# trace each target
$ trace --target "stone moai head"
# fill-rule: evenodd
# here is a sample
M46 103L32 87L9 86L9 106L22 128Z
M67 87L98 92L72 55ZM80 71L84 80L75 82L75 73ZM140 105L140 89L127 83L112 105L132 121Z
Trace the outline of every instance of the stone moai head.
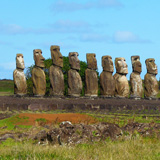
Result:
M45 67L44 62L45 59L42 55L42 51L40 49L37 49L33 50L33 51L35 63L36 66L42 68L44 68Z
M52 60L54 65L58 66L62 68L63 66L63 57L60 51L60 47L55 45L52 45L50 48Z
M102 63L103 71L105 71L113 73L114 71L113 63L112 58L111 56L102 56Z
M151 58L147 59L146 58L145 64L146 62L147 72L148 73L157 75L158 71L157 70L157 65L155 63L155 59Z
M117 58L115 60L116 73L123 74L125 75L128 74L128 64L127 66L125 58L121 57Z
M138 56L131 56L131 59L133 72L136 72L141 73L142 71L141 66L142 66L140 61L140 57Z
M71 66L71 68L76 70L80 70L80 62L78 58L79 54L76 52L69 52L69 62Z
M90 69L96 70L97 69L97 65L96 54L92 53L87 53L86 55L87 63L87 67Z
M24 63L23 54L17 54L16 57L16 68L18 69L22 69L23 71L25 67Z

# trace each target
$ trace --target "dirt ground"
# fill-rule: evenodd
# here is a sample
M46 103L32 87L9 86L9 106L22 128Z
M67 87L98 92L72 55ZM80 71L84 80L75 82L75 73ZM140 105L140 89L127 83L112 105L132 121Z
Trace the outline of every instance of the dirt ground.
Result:
M18 125L35 125L37 121L38 120L42 119L41 123L42 121L43 123L44 118L46 120L46 124L52 124L56 123L55 124L65 121L69 121L74 124L80 123L89 124L96 123L96 121L93 117L86 115L75 113L70 113L54 114L40 114L26 113L22 113L17 116L20 118L25 120L17 123L15 124Z

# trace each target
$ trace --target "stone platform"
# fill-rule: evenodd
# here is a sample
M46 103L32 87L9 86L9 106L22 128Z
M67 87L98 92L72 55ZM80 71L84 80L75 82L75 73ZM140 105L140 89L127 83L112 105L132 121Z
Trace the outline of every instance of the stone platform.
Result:
M73 112L84 111L93 111L99 111L104 113L113 112L117 113L122 112L145 113L149 112L150 113L154 113L159 114L160 112L160 101L159 99L155 100L151 100L143 99L139 100L131 99L123 98L125 99L109 98L87 98L83 97L77 98L71 98L63 97L65 98L53 97L45 97L41 98L37 97L24 97L4 96L0 96L0 111L19 111L23 110L40 111L62 110L65 110Z

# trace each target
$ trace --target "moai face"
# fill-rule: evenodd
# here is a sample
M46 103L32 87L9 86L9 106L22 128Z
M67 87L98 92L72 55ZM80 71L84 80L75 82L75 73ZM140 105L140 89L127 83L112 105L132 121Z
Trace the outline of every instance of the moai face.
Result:
M157 65L155 63L155 59L151 58L147 59L146 58L145 64L146 62L147 72L148 73L157 75L156 74L158 73L157 69Z
M35 64L37 67L44 68L45 67L44 62L45 59L42 55L42 51L39 49L35 49L34 51L33 49L34 56Z
M138 56L131 56L132 66L133 72L136 72L141 73L142 71L141 66L140 57Z
M69 62L71 66L71 68L76 70L80 70L80 62L78 58L78 55L80 55L76 52L70 52L69 55Z
M97 70L95 69L97 69L97 65L96 54L92 53L87 53L89 54L86 54L87 61L87 65L89 69Z
M111 56L103 56L102 59L102 63L103 71L105 71L113 73L114 71L113 63L112 58Z
M25 67L24 63L23 54L17 54L16 57L16 68L18 69L22 69L23 71Z
M122 74L126 75L127 73L128 75L128 64L127 66L125 58L121 57L120 58L116 58L115 60L116 72Z
M60 47L58 46L53 45L53 46L50 47L51 55L53 63L53 64L62 68L63 66L63 57L60 51Z

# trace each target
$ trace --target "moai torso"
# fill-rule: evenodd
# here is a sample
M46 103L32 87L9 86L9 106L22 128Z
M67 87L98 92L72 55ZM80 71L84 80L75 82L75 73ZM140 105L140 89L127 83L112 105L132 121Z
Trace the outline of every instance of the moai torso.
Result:
M64 76L61 68L54 65L52 65L49 70L50 84L51 82L50 95L52 95L63 96L64 94Z
M117 97L121 97L128 98L129 94L129 84L127 79L125 75L122 75L117 73L114 75L115 83L115 96Z
M33 87L33 94L36 96L44 96L46 91L46 77L44 72L41 68L37 67L34 67L32 71L32 75Z
M51 49L51 55L53 63L54 64L50 67L49 72L49 74L51 86L50 91L50 95L63 96L64 94L64 76L62 71L63 63L63 59L62 55L60 51L60 48L61 47L53 45L55 46L51 46L50 51Z
M106 97L113 97L115 93L115 81L112 74L114 71L112 57L110 56L103 56L102 59L102 63L103 71L100 75L100 92L101 96Z
M157 69L157 65L155 64L155 60L152 58L150 58L145 61L147 69L147 73L144 78L144 92L145 98L157 98L157 95L159 91L159 87L158 82L156 78L157 73L158 73Z
M76 70L70 69L68 72L68 95L76 97L79 97L81 95L82 89L82 81L80 75Z
M128 74L128 70L127 66L128 67L124 58L116 58L115 60L116 70L116 74L114 75L115 83L115 96L118 97L124 98L128 98L129 94L129 85L128 81L126 77L127 72Z
M24 64L23 55L21 54L17 54L16 59L16 68L13 73L14 85L14 94L22 96L23 95L27 94L27 86L26 79L23 69L24 71L25 66L24 68Z
M142 80L140 76L141 71L141 67L140 58L139 56L132 56L131 59L132 63L132 67L133 71L130 76L131 92L131 93L130 97L133 98L142 98L143 94L143 89Z
M143 89L142 80L140 76L141 75L135 72L133 72L133 74L132 72L130 76L131 90L131 97L134 98L142 98L143 94Z
M87 54L87 64L88 68L85 71L85 96L90 96L93 97L91 96L95 97L98 96L98 78L96 70L97 68L97 61L95 57L97 55L93 54Z
M147 73L144 78L144 82L145 90L144 89L145 98L157 98L157 95L159 91L159 87L158 82L156 78L156 75L151 74Z
M44 72L43 69L45 67L44 64L44 60L45 60L43 56L42 55L42 51L39 49L37 49L33 51L34 54L35 66L32 71L32 75L33 87L33 94L36 96L44 96L46 91L46 77Z
M78 71L80 70L80 62L78 58L78 53L76 52L70 52L69 55L69 61L71 68L68 72L68 94L69 96L78 97L81 95L82 89L82 80L80 75Z

